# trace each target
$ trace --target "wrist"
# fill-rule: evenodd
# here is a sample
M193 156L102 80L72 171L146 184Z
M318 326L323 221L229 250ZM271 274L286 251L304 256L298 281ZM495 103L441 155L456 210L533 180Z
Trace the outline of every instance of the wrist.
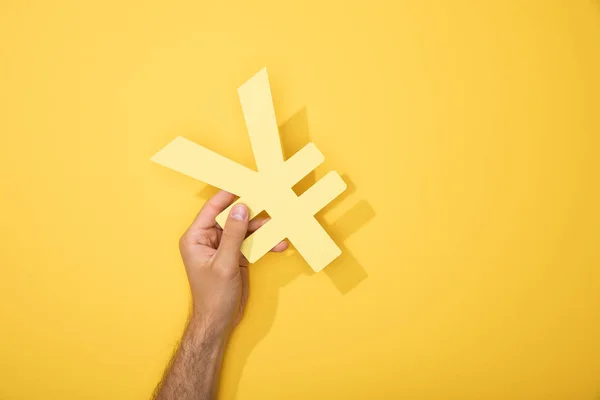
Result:
M216 335L228 338L231 334L235 326L234 319L227 310L223 310L222 307L209 307L205 304L199 304L195 302L192 305L190 317L190 322L193 322L201 328L211 332Z
M224 324L221 320L212 317L204 313L199 313L192 311L186 330L186 334L192 338L194 342L201 343L206 346L209 346L215 348L221 348L225 346L229 338L231 330L228 326L228 324Z

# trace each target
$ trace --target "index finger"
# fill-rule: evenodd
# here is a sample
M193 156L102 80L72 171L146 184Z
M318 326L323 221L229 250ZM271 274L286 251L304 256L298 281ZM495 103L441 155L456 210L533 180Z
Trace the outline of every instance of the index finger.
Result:
M236 196L226 191L221 190L206 202L197 215L190 228L197 229L207 229L215 226L216 222L216 217L231 204L236 200Z

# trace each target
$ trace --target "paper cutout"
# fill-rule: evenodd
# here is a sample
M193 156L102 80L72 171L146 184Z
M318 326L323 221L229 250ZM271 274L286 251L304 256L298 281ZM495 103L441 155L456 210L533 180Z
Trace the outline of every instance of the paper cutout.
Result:
M248 205L251 219L265 209L272 218L243 242L241 251L250 262L255 262L283 239L289 239L314 271L319 271L340 255L341 251L313 216L346 189L346 184L337 172L331 171L299 197L290 188L324 161L324 157L313 143L308 144L287 160L283 160L279 135L266 68L264 68L237 89L256 161L258 172L245 167L182 137L178 137L151 158L154 162L232 193L240 197L238 201ZM232 205L217 217L217 222L223 227Z

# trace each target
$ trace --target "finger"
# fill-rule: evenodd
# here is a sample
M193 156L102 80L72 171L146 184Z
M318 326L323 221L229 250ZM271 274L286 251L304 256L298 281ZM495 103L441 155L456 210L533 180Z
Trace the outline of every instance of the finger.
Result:
M282 241L270 250L272 252L282 252L286 250L289 246L288 242L284 241ZM240 266L248 267L251 264L249 262L243 254L239 254L239 260L238 262Z
M283 241L279 243L269 251L273 252L282 252L288 249L289 245L287 241Z
M248 233L251 233L255 231L265 224L267 222L271 219L269 218L254 218L249 222L248 229Z
M224 227L223 230L219 247L217 251L217 255L221 260L225 264L233 263L238 264L241 245L245 238L248 226L248 209L245 205L240 203L232 208Z
M240 254L238 263L239 265L244 267L248 267L250 263L249 262L243 254Z
M226 209L229 205L235 201L236 196L226 191L221 190L207 201L197 215L190 228L201 229L207 229L213 227L216 223L215 219L219 213Z

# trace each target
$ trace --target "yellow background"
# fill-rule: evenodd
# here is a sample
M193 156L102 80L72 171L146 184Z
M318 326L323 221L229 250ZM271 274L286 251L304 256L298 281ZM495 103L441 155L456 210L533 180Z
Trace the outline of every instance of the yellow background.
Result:
M3 0L0 6L0 399L148 399L180 334L187 314L188 288L176 245L178 238L211 192L205 185L150 162L150 156L179 134L251 167L254 163L235 89L263 66L268 67L284 149L288 155L310 140L326 155L326 162L298 190L333 169L343 174L353 190L318 215L345 253L322 273L313 274L298 254L269 255L251 268L252 294L246 318L234 336L225 359L221 399L543 399L596 400L600 394L600 160L600 4L597 0L389 1L35 1Z

